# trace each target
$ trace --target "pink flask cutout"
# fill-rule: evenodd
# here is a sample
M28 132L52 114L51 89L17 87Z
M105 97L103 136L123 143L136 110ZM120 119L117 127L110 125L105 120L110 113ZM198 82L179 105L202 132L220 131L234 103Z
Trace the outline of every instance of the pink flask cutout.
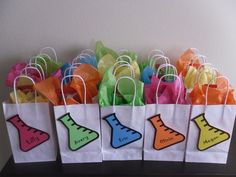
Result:
M49 134L45 132L35 128L33 128L24 123L19 116L20 115L16 115L6 120L16 127L17 131L18 129L19 141L20 149L25 152L26 152L38 146L46 141L50 138Z

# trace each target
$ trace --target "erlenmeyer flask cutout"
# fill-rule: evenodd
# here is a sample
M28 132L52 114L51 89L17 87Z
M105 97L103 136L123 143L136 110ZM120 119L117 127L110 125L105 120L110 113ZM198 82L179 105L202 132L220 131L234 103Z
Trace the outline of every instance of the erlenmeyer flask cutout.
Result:
M161 150L168 147L176 144L181 142L185 140L185 136L177 131L172 129L165 125L161 118L160 114L154 116L150 118L149 119L150 123L151 122L155 129L155 134L153 144L153 148L157 150Z
M213 126L208 123L205 117L205 114L203 113L193 118L193 120L196 124L199 130L198 140L198 144L197 147L199 151L203 151L220 143L229 139L230 138L230 134Z
M66 113L58 119L67 129L68 131L68 146L71 151L75 151L81 148L95 140L99 137L99 134L95 131L88 128L80 125L75 122L70 115L70 113Z
M18 114L6 120L16 127L19 137L19 143L20 149L24 152L26 152L38 146L46 141L50 138L49 134L41 130L31 127L22 121Z
M137 131L123 125L120 122L116 116L115 113L113 113L103 118L108 123L111 128L111 142L110 142L112 147L116 149L129 144L138 140L142 138L142 134Z

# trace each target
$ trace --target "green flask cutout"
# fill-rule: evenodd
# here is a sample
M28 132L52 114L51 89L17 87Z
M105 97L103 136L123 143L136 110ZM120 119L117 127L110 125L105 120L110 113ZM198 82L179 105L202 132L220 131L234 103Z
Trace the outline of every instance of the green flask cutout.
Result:
M68 131L68 146L70 150L75 151L81 148L95 140L99 137L99 134L95 131L88 128L80 125L75 122L70 115L70 113L66 113L58 119L67 129Z

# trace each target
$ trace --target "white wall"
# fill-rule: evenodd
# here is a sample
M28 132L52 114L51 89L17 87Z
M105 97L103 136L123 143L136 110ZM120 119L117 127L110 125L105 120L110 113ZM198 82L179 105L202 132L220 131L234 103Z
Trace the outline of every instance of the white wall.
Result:
M63 0L0 0L0 57L1 91L0 95L1 101L5 98L9 91L5 86L3 82L7 72L12 64L19 60L25 59L30 56L37 53L39 49L45 46L53 46L57 51L62 61L75 56L79 50L94 47L95 41L101 39L108 46L115 49L127 48L145 54L151 49L156 48L163 49L172 60L176 59L184 49L191 47L199 48L203 54L207 55L212 63L230 78L232 84L236 87L236 65L234 60L236 59L236 0L96 0ZM9 149L5 126L2 120L3 116L1 116L0 125L0 168L8 155Z

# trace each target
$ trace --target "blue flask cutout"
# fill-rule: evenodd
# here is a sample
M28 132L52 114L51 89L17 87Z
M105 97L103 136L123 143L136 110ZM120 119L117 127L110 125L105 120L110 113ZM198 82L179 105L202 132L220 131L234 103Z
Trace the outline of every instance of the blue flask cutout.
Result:
M103 118L108 123L111 128L111 146L116 149L129 144L138 140L142 138L142 137L141 133L138 132L121 124L117 117L116 117L115 113L113 113Z

